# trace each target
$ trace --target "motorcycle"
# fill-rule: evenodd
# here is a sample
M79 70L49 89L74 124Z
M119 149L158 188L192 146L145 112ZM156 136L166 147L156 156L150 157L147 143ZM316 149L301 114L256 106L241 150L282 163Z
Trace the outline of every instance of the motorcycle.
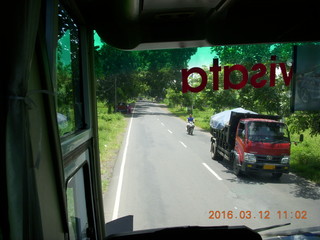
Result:
M190 121L187 123L187 129L186 127L187 132L189 135L193 135L194 127L195 127L194 122Z

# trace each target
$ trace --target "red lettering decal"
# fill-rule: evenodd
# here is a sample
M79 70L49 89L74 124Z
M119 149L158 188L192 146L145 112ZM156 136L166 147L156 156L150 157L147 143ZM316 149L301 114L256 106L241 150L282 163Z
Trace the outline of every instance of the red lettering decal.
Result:
M196 67L189 69L182 69L182 92L185 93L189 91L196 93L202 91L206 87L207 83L207 73L202 69L198 67ZM238 64L231 66L224 66L224 89L240 89L244 87L247 83L249 79L248 75L248 71L245 66ZM285 63L276 63L277 58L276 54L270 57L271 62L269 75L270 79L270 87L275 86L276 78L276 74L277 66L279 66L286 86L289 86L293 75L292 71L292 67L287 71ZM262 79L267 73L267 67L261 63L257 63L250 69L253 71L257 71L251 76L250 81L251 85L255 88L263 88L267 83L269 79ZM222 68L219 64L219 59L213 59L213 66L209 70L213 73L213 77L212 90L219 90L219 74ZM191 77L193 73L200 74L201 80L198 87L190 86L188 79L191 74ZM242 74L242 80L238 73L235 77L240 78L240 83L234 83L230 81L230 75L234 71L240 71Z
M199 92L203 90L206 86L207 82L207 77L206 73L203 69L196 67L194 67L189 70L185 69L182 69L182 93L185 93L189 91L194 92ZM193 87L189 85L188 78L192 73L198 73L201 77L201 84L197 87Z
M263 77L266 73L267 70L265 65L261 63L257 63L259 64L255 64L252 68L253 71L260 70L258 73L254 74L251 78L251 85L256 88L262 88L267 82L267 80L265 79L260 80L260 82L257 82L257 79Z
M210 67L210 71L213 72L213 90L218 90L219 88L219 71L221 71L221 66L219 66L218 59L213 59L213 67Z
M275 85L275 77L276 77L275 75L276 63L271 63L270 66L270 87L274 87ZM272 61L276 61L276 55L272 55L270 60Z
M289 74L287 74L286 67L285 63L280 63L280 65L279 63L280 67L283 77L286 87L287 85L288 87L290 83L292 78L292 67L290 67Z
M244 66L240 65L234 65L230 67L226 66L224 68L224 89L228 89L230 88L235 89L239 89L243 88L246 84L248 80L248 72L246 68ZM236 84L230 82L230 72L237 70L241 72L242 74L242 79L240 83Z

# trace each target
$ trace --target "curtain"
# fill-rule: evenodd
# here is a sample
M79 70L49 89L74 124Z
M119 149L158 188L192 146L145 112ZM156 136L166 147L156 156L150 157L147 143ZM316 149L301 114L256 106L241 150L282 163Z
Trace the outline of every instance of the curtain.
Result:
M3 10L3 15L6 11L9 18L5 23L5 41L2 45L3 48L7 48L5 52L6 69L2 69L6 78L1 80L6 89L2 91L6 105L1 117L4 129L5 149L4 159L1 159L1 167L5 167L4 176L0 177L5 183L5 187L2 182L1 191L6 190L6 205L7 209L1 209L7 212L4 214L8 221L7 225L8 229L4 229L2 224L2 229L0 233L4 239L42 239L42 235L41 218L37 188L35 180L35 167L33 161L29 132L28 111L29 103L27 93L28 82L32 60L34 52L39 22L41 0L20 0L16 1L9 1ZM3 192L0 193L4 199Z

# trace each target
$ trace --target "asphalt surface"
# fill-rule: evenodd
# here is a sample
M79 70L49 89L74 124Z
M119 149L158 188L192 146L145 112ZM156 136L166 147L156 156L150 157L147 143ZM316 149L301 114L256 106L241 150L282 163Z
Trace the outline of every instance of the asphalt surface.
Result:
M290 225L268 231L264 233L289 229L296 229L319 226L320 220L320 188L312 183L293 174L285 174L278 180L273 179L270 174L252 174L238 178L233 174L230 163L214 161L210 157L210 134L196 127L193 136L186 134L186 122L174 116L161 104L142 101L137 103L134 112L130 118L126 138L123 142L110 186L104 197L105 218L106 222L123 216L134 215L134 230L165 227L186 226L245 225L253 229L279 224L291 223Z

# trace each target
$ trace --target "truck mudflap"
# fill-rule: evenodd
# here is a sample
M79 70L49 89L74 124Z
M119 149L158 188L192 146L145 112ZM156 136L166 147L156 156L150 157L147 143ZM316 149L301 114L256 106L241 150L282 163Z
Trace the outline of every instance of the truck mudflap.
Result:
M284 164L266 163L250 163L244 162L241 167L241 170L244 172L257 171L263 171L273 173L289 173L289 164Z

